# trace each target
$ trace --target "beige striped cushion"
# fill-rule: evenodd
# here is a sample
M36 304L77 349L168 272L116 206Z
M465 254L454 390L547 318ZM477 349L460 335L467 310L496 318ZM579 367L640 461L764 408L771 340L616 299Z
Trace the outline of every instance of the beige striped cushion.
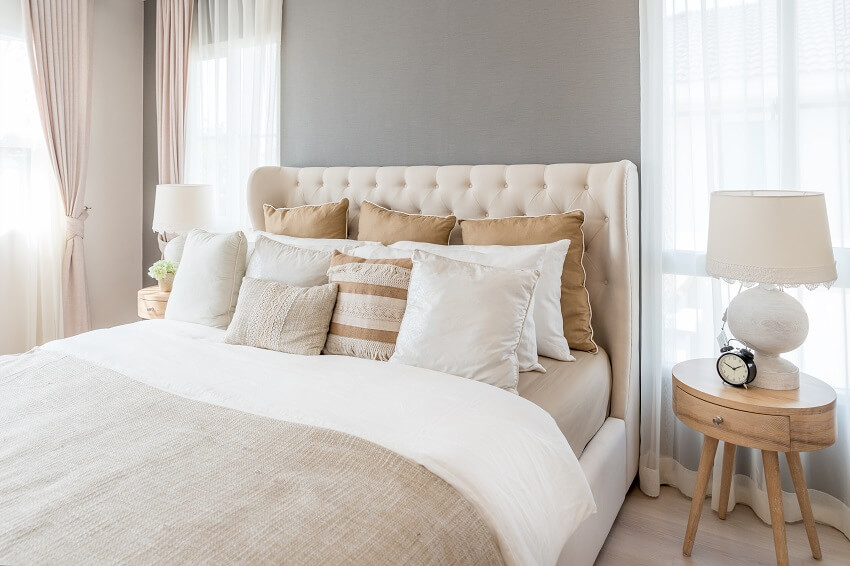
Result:
M394 352L396 340L406 306L407 294L412 266L412 259L367 259L350 256L335 250L328 273L329 281L338 285L338 293L328 336L323 352L327 354L337 354L386 361Z

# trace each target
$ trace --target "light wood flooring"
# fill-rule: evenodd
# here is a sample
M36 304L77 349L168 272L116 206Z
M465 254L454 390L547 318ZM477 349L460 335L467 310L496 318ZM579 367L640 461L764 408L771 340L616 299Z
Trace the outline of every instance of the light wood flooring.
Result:
M710 507L710 500L705 501L691 558L683 556L681 551L691 500L680 494L676 488L664 486L659 498L650 498L633 486L598 557L597 566L686 565L731 565L776 564L771 527L760 520L749 507L739 504L721 521ZM822 524L816 524L824 560L818 561L812 558L802 522L786 524L790 565L850 565L850 542L840 531Z

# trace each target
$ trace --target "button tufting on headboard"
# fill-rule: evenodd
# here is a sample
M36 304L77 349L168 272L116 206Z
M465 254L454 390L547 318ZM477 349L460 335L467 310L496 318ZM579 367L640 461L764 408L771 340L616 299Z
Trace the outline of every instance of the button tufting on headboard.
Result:
M585 212L585 247L584 264L593 315L592 323L596 342L610 354L613 374L611 416L627 419L630 470L637 454L638 384L638 190L637 169L631 162L592 164L437 166L350 167L262 167L252 173L248 187L248 204L252 222L256 229L264 228L262 204L288 207L349 199L350 238L356 238L360 204L365 199L382 206L410 213L445 216L451 214L463 219L552 214L581 209ZM452 243L461 243L460 228L452 232Z

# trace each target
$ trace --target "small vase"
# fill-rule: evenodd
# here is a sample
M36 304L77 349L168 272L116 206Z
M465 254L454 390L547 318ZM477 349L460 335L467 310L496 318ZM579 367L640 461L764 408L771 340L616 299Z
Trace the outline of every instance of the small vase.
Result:
M172 290L174 278L174 274L169 274L163 278L158 280L158 284L160 291L165 292L171 292Z

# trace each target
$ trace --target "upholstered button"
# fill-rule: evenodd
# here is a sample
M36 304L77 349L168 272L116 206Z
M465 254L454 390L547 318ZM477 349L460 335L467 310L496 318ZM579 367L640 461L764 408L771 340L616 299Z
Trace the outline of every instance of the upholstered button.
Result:
M472 189L473 188L473 184L471 182L468 186L469 189Z
M589 185L586 184L584 187L585 190L589 190Z
M608 285L608 281L607 279L602 282L603 284L603 285L607 286Z
M548 189L548 185L546 184L544 184L543 187L543 189Z
M490 217L489 216L489 213L486 213L485 211L484 216L486 218Z
M506 183L504 186L505 189L508 189L509 187L510 186Z
M609 217L606 216L604 219L604 222L607 223L609 222Z

